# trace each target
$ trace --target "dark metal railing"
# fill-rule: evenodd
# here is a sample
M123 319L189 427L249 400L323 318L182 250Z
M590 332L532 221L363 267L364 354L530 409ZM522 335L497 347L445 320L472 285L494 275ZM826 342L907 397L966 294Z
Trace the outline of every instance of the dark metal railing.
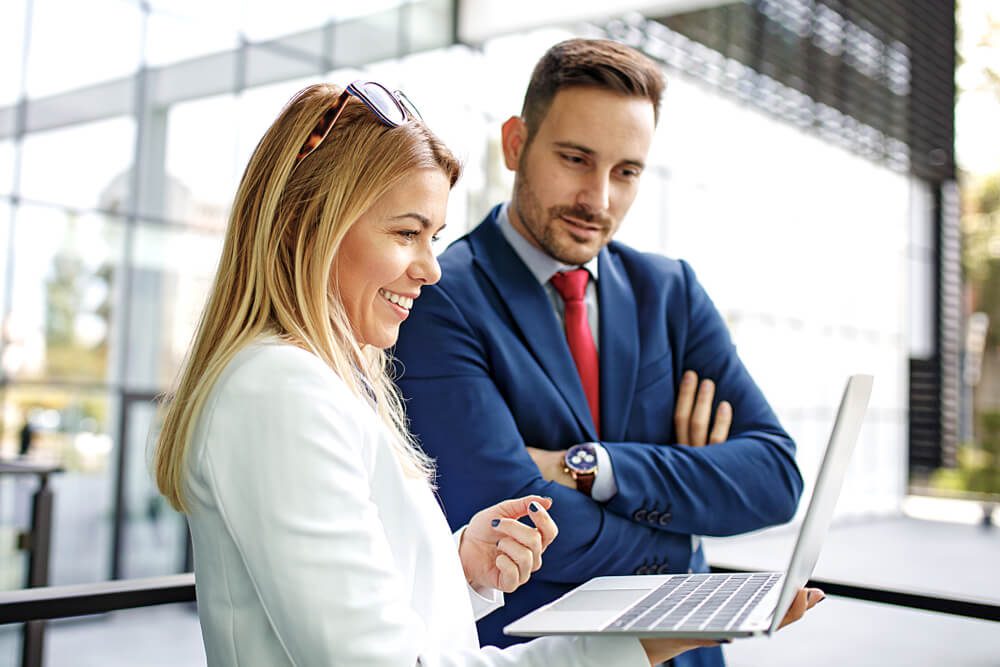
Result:
M62 472L61 466L19 461L0 462L0 475L33 475L38 477L38 486L32 497L32 509L29 529L18 534L18 548L28 553L28 564L26 586L30 588L43 587L48 584L53 502L53 493L49 484L49 475ZM22 637L22 667L39 667L42 663L45 625L43 621L34 619L25 619L26 623Z
M195 601L194 574L187 574L67 586L60 586L12 591L0 593L0 624L24 622L94 614L164 604ZM814 579L808 585L822 588L827 594L854 599L934 612L1000 622L1000 603L983 600L960 599L881 588L875 588L826 580ZM713 565L712 571L723 573L747 571Z

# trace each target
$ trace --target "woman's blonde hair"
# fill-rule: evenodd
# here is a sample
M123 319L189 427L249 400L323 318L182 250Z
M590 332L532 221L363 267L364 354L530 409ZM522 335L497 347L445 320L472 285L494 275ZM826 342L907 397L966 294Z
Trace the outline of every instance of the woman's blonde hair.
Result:
M441 168L453 186L461 170L451 151L418 120L390 129L352 95L327 138L307 157L297 161L297 154L321 118L338 101L343 89L325 84L311 86L293 96L258 144L245 170L232 207L216 277L173 394L169 398L153 461L158 487L174 508L184 512L184 457L204 402L219 376L236 353L259 336L271 334L307 350L326 362L356 395L370 401L392 434L398 457L409 474L432 479L432 463L415 444L409 432L402 402L389 374L390 361L385 351L358 343L334 283L334 258L347 231L378 199L414 169Z

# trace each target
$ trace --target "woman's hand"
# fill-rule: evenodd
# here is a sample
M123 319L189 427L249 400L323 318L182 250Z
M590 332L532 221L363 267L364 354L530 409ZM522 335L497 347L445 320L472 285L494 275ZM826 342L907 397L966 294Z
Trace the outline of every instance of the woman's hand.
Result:
M472 517L462 536L459 547L459 555L467 581L475 588L492 588L510 593L529 580L531 573L538 570L542 563L541 555L558 533L556 525L547 512L552 503L551 497L527 496L519 499L508 500L481 511ZM517 520L528 515L535 528Z
M707 640L685 639L639 639L646 652L651 665L657 665L691 649L718 645L718 642ZM825 595L822 590L813 588L799 590L779 627L781 628L800 619L808 609L810 609L824 599Z

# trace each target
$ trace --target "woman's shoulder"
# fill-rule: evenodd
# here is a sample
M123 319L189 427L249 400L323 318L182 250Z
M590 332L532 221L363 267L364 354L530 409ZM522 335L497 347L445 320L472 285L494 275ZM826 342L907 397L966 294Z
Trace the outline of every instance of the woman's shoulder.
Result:
M232 394L269 396L291 398L304 392L310 393L317 390L334 395L351 394L346 384L325 362L313 353L276 338L262 338L254 341L236 353L221 374L217 386L217 391Z

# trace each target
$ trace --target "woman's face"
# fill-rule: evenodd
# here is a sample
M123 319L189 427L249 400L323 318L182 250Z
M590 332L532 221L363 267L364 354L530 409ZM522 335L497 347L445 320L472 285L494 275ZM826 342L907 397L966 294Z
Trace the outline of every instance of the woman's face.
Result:
M450 185L444 171L428 168L413 171L384 195L347 231L335 260L334 271L339 284L341 299L353 329L361 344L384 348L392 346L396 342L400 324L406 319L423 286L435 283L440 277L440 268L432 249L432 243L443 227Z

